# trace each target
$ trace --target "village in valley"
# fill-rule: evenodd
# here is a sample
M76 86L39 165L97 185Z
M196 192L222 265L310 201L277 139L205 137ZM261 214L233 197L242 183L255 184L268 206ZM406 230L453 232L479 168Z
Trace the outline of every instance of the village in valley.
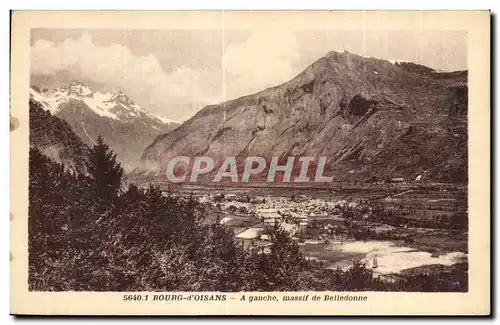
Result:
M257 249L266 254L272 244L270 235L272 227L278 227L286 231L299 248L306 259L323 267L333 269L339 268L346 269L352 266L355 261L361 261L378 276L388 281L397 281L406 272L429 272L437 268L441 270L467 262L467 192L465 187L449 184L430 184L393 179L389 184L355 182L314 188L277 186L273 187L241 186L224 187L188 186L179 192L194 197L205 206L207 216L206 223L215 221L232 229L237 242L246 247Z

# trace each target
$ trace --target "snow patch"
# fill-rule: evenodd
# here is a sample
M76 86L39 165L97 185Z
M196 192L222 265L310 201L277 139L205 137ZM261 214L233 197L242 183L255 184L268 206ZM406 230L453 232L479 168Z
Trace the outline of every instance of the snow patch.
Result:
M84 103L97 114L101 116L110 118L118 120L118 119L117 115L108 110L114 106L108 105L110 104L100 102L91 97L92 98L87 98L83 99Z
M59 111L58 106L61 104L60 97L56 96L55 97L51 97L45 96L40 93L39 93L30 87L30 95L31 97L42 105L42 108L48 111L52 114L55 114Z
M399 59L392 59L388 61L393 64L402 63L411 63L411 61Z
M85 134L91 141L94 145L96 144L92 138L90 136L87 131L83 122L81 122L81 125L83 130Z
M54 114L60 111L61 104L67 103L70 99L81 100L93 111L100 116L117 120L129 118L134 119L146 117L158 123L167 124L180 124L179 122L163 117L155 115L145 110L135 103L127 95L120 91L115 93L105 92L93 92L91 88L80 82L74 82L70 84L57 89L46 90L41 92L30 87L30 93L31 97L42 105L43 109L47 110Z
M173 123L176 124L180 124L180 122L174 120L168 119L164 117L156 115L150 114L149 115L157 119L163 123L165 124L169 124Z

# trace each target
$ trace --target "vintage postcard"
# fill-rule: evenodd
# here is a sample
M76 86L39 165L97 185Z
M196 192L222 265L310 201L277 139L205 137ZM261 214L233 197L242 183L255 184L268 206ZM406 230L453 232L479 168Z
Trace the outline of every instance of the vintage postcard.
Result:
M490 309L490 15L488 11L149 11L138 12L102 11L14 11L12 17L11 70L11 313L47 315L489 315Z

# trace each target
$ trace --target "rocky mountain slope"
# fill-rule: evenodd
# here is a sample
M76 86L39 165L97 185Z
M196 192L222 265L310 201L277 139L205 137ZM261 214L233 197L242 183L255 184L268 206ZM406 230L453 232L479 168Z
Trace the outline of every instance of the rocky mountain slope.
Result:
M137 165L144 149L156 136L170 131L179 125L179 123L153 114L145 110L131 100L127 95L120 91L116 93L105 93L94 91L84 84L79 82L75 82L57 89L40 89L34 85L30 89L30 97L40 103L41 107L67 122L82 141L88 146L92 146L99 133L117 154L119 159L125 167L131 168Z
M169 160L177 155L196 156L209 156L220 162L227 156L236 156L239 161L248 156L262 156L268 159L273 156L324 156L328 157L327 169L338 179L361 180L365 181L398 177L413 180L421 174L423 179L450 182L467 182L467 72L444 73L422 69L412 65L365 57L350 53L330 52L290 81L258 93L204 108L174 131L160 135L143 151L143 164L161 176Z
M57 162L62 163L68 168L81 172L85 172L83 159L87 156L89 148L81 141L79 137L75 135L68 123L54 116L43 108L42 104L30 98L29 103L29 123L30 133L29 135L30 147L37 148L44 154Z

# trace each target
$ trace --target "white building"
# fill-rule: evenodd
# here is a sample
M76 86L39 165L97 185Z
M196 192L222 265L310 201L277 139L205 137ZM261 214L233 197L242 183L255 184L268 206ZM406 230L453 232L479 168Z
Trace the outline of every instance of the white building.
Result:
M267 208L263 209L257 209L256 212L257 216L267 225L273 225L277 222L281 222L283 218L278 212L277 209L271 208Z
M252 228L248 228L236 234L235 237L237 239L250 239L259 238L264 232L264 228L260 227L250 227Z

